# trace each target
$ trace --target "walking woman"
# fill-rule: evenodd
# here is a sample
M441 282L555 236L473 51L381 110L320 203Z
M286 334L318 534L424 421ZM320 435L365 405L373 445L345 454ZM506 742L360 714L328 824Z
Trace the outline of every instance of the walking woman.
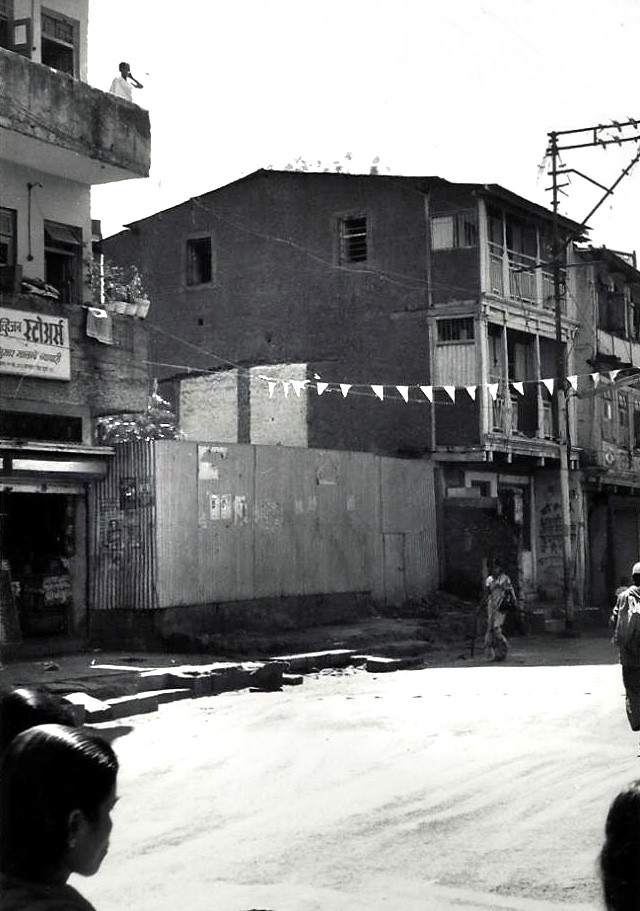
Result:
M0 770L0 890L2 911L95 911L92 907L67 881L72 873L90 877L97 872L107 852L112 824L110 815L116 800L117 760L111 746L95 735L60 725L48 724L31 728L17 735L6 750Z
M605 827L605 840L600 857L600 864L605 905L607 911L637 911L640 907L640 780L635 780L618 794L610 806Z
M486 657L493 661L504 661L507 656L509 644L502 630L503 625L508 611L516 608L516 598L512 583L508 575L503 572L502 565L496 559L493 564L493 573L486 578L484 603L486 610L487 623L484 644Z

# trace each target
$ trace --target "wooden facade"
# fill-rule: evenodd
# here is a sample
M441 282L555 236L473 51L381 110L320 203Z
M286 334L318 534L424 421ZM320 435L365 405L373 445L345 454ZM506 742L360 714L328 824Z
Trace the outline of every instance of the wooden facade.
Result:
M119 445L107 479L97 484L92 504L92 610L151 609L339 593L368 593L376 602L393 604L424 597L439 585L433 470L431 462L385 458L366 453L233 444L157 441Z

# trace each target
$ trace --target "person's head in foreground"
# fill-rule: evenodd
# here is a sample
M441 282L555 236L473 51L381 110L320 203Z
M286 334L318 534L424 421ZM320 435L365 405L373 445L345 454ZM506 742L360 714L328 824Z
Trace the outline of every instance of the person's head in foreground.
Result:
M71 706L60 697L43 688L20 687L0 694L0 752L4 752L16 735L36 725L55 723L76 727Z
M632 575L633 584L640 587L640 561L632 566L632 571L631 575Z
M608 812L605 828L605 840L600 857L600 864L605 904L608 911L637 911L640 907L640 780L636 780L620 792L613 801Z
M65 726L52 724L33 727L17 735L6 750L0 770L0 864L3 875L36 883L63 885L73 872L89 877L97 872L107 852L112 825L110 813L116 801L117 759L110 745L96 735Z

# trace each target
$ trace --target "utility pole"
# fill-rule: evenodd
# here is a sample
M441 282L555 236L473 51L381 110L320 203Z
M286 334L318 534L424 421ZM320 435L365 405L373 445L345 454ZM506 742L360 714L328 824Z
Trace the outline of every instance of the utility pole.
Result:
M640 149L611 186L607 187L574 168L559 167L561 151L591 147L605 147L609 145L640 141L640 120L630 120L623 123L614 122L610 125L601 125L571 130L550 132L547 153L551 160L549 175L552 179L553 238L553 278L556 348L556 376L555 391L557 430L559 453L559 479L561 510L563 567L563 594L565 618L565 628L568 633L576 633L573 594L573 551L571 535L570 495L569 480L570 442L568 415L567 351L563 338L563 304L566 299L566 288L563 290L562 267L567 247L573 238L561 241L559 227L559 194L567 184L558 184L559 175L574 173L603 190L604 194L582 222L580 228L585 229L589 220L632 169L640 159ZM568 137L561 140L565 144L559 145L559 137Z

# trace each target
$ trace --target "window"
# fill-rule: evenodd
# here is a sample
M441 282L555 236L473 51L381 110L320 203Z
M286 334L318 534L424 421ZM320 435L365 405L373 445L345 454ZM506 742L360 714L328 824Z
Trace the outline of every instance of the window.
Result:
M631 304L629 317L630 321L631 336L636 340L640 341L640 283L632 283L630 286L630 292Z
M57 289L60 294L60 300L64 303L81 303L82 271L82 233L80 228L53 222L45 221L44 226L45 272L45 281Z
M41 60L43 64L74 76L78 70L77 38L79 31L77 22L59 14L42 10L41 26L42 30Z
M16 266L17 255L16 250L16 210L0 208L0 289L7 291L19 291L21 268Z
M543 439L553 439L553 412L551 400L544 399L542 404L543 406Z
M340 244L339 259L341 264L348 264L366 262L368 258L368 243L367 220L366 216L355 216L341 219L339 224L340 232Z
M629 446L629 401L628 394L621 392L617 392L618 414L618 427L619 433L618 437L620 445Z
M0 47L8 49L12 49L11 32L11 21L13 17L12 3L11 0L0 0Z
M612 393L610 389L606 389L603 394L602 405L602 429L603 439L609 441L613 441L613 406Z
M0 416L0 435L7 438L17 438L25 440L62 442L82 442L82 418L63 415L22 412L3 411Z
M201 237L187 240L187 273L186 277L187 285L191 286L204 284L212 281L212 244L211 237Z
M472 318L457 318L455 319L442 319L437 321L438 343L459 342L474 341L474 322Z
M433 250L441 250L459 248L468 248L475 247L477 242L477 223L475 209L448 215L431 217L431 245Z
M16 211L8 208L0 208L0 267L11 267L15 265L16 261Z

